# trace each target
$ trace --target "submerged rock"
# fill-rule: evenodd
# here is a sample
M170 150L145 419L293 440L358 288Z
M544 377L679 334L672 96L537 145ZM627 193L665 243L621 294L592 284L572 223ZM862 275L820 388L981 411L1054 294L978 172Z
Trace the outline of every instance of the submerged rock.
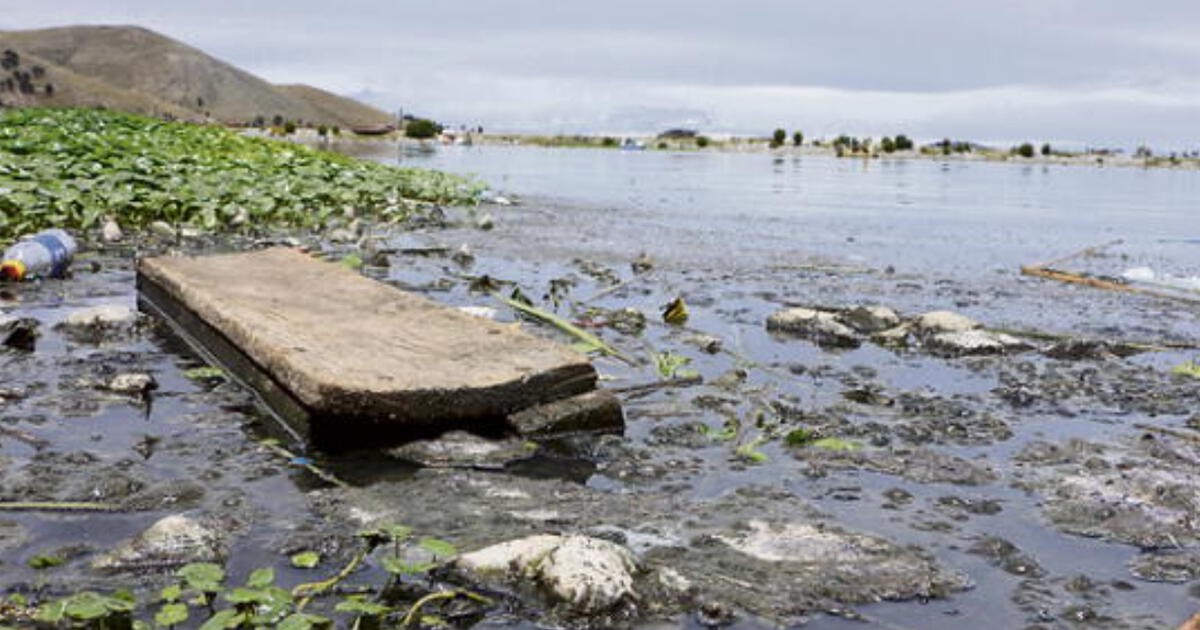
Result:
M1099 340L1070 339L1056 343L1043 351L1046 356L1054 359L1066 361L1099 360L1105 360L1115 358L1123 358L1144 352L1146 350L1127 344L1110 342Z
M129 335L135 330L139 320L138 313L129 306L122 304L105 304L71 311L56 327L75 341L98 343L120 338Z
M145 373L121 373L109 380L104 388L110 391L123 394L138 395L144 394L157 388L158 384L152 375Z
M821 346L841 348L857 348L862 341L854 330L838 321L834 313L805 308L791 308L774 313L768 317L766 324L767 330L804 337Z
M116 549L93 560L92 567L97 570L116 571L171 568L193 562L220 562L224 556L224 540L218 529L181 515L172 515L159 520L134 538L120 544Z
M901 322L899 315L891 308L884 306L859 306L839 313L837 317L838 321L863 334L872 334L881 332L898 326Z
M495 588L533 588L553 605L565 607L570 614L591 616L599 614L630 613L636 608L637 596L634 589L634 576L638 569L633 555L625 548L610 541L579 535L537 535L502 543L460 556L454 563L455 570L468 580Z
M933 311L917 316L912 322L916 333L922 337L945 333L959 333L982 328L982 324L975 320L960 314L949 311Z
M124 237L122 229L115 219L109 217L105 222L101 230L101 237L103 242L108 243L113 243L121 241Z
M1180 550L1158 551L1142 554L1136 557L1130 566L1131 572L1140 579L1153 582L1167 582L1184 583L1200 578L1200 551L1193 550Z
M513 439L493 440L464 431L450 431L434 439L414 441L388 450L390 456L423 466L435 468L459 468L501 469L511 463L529 458L534 452L526 447L522 441Z
M619 399L610 391L596 390L566 399L532 407L510 415L508 421L521 436L535 438L548 437L583 432L621 432L625 426L624 417Z
M1029 344L1013 336L981 329L971 329L962 331L937 333L926 337L922 343L922 347L932 354L947 357L1000 354L1031 349Z
M36 346L36 341L39 335L38 329L40 322L34 318L24 317L16 317L0 314L0 346L32 353Z

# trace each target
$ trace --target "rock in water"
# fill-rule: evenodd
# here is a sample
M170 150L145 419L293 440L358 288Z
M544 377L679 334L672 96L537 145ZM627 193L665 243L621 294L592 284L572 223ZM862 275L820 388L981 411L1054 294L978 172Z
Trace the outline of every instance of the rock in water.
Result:
M460 556L454 564L457 571L469 579L495 587L513 587L532 586L553 604L567 607L572 615L608 614L633 608L638 598L634 590L634 576L637 566L632 554L624 547L605 540L579 535L537 535L502 543Z
M918 336L927 336L942 333L957 333L982 328L982 324L966 316L949 311L935 311L925 313L912 320Z
M923 347L929 352L936 355L951 357L974 355L999 354L1030 349L1030 346L1021 340L1009 335L978 329L955 332L945 332L932 335L924 340Z
M217 529L209 527L196 520L180 515L172 515L159 520L137 536L118 545L116 549L93 560L92 567L97 570L116 571L155 568L169 568L193 562L220 562L224 556L224 541Z
M0 346L28 352L32 352L35 348L37 339L39 335L38 328L40 324L38 320L26 317L18 318L0 314Z
M837 317L838 321L863 334L871 334L881 332L898 326L901 322L899 315L891 308L883 306L859 306L842 312Z
M56 326L74 340L96 343L125 336L133 332L138 322L138 313L125 304L106 304L73 311L61 322Z
M435 439L414 441L387 451L390 456L426 467L439 468L456 468L503 469L506 465L529 458L534 453L526 449L522 441L513 439L501 440L492 440L463 431L450 431Z
M157 389L158 385L155 379L150 374L144 373L123 373L115 376L107 383L106 388L110 391L118 393L136 395L143 394L152 390Z
M853 329L837 321L836 317L833 313L805 308L790 308L773 314L768 317L766 325L768 330L790 334L806 338L823 347L856 348L861 344L861 340Z
M123 232L120 226L115 219L109 218L104 224L101 231L101 238L106 243L114 243L123 240Z

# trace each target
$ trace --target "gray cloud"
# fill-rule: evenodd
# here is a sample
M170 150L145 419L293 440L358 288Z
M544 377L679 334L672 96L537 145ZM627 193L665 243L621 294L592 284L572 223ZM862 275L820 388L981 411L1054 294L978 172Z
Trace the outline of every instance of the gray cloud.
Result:
M779 123L863 134L903 126L911 133L999 138L1033 135L1099 142L1200 143L1184 121L1200 112L1200 64L1200 4L1165 0L1148 7L1120 0L1015 0L984 2L937 0L839 2L615 0L598 3L528 0L407 2L294 0L286 4L136 0L56 0L51 8L28 4L4 12L0 28L26 28L73 23L139 23L187 42L274 81L304 81L346 93L368 94L374 103L495 127L530 128L548 124L564 130L630 125L655 126L675 120L708 120L730 131L764 131Z

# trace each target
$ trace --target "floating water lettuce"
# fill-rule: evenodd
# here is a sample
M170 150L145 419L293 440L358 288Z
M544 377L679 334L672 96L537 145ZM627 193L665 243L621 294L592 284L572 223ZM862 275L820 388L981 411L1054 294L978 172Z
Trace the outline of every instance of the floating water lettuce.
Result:
M83 232L98 227L106 216L113 215L124 228L140 229L155 221L184 224L211 231L260 228L264 226L320 229L351 214L381 221L399 221L411 216L417 200L438 203L475 203L483 186L460 177L421 169L400 168L334 154L286 142L246 136L223 127L170 122L102 109L12 109L0 114L0 243L50 226Z

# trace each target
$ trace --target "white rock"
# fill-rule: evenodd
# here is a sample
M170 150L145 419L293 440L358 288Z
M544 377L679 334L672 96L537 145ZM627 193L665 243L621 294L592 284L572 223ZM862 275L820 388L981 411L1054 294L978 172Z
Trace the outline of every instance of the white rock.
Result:
M636 600L633 577L638 567L632 555L626 548L609 541L580 535L537 535L506 542L460 556L455 563L457 570L476 580L518 586L525 582L537 585L547 598L556 604L565 604L576 614L597 614L631 604Z
M479 217L476 222L476 228L486 231L494 229L494 219L490 213L485 213Z
M868 334L876 333L893 328L901 323L899 315L891 308L884 306L859 306L843 312L838 315L838 321L861 333Z
M105 221L101 231L101 237L104 242L109 243L117 242L123 240L123 232L119 224L114 219L110 218Z
M157 388L158 384L151 374L141 373L124 373L116 376L109 381L107 385L107 389L114 392L126 394L140 394Z
M161 221L154 221L148 226L150 231L157 236L166 240L173 240L177 238L177 230L167 222L159 220Z
M915 318L913 323L919 336L925 336L951 332L962 332L981 328L982 324L966 316L949 311L934 311L925 313Z
M946 356L956 356L995 354L1027 349L1031 347L1023 341L1010 335L978 329L955 332L946 332L932 335L923 341L923 347L931 353Z
M867 537L827 530L803 523L787 523L776 527L759 520L752 520L747 523L748 529L735 535L717 535L716 538L743 554L768 562L792 562L805 564L858 562L866 558L869 553L886 547L885 543Z
M774 313L767 318L767 330L802 336L811 340L819 345L849 348L858 347L861 342L854 330L837 321L834 313L805 308L790 308Z
M76 310L69 313L59 325L70 328L98 327L123 328L130 327L136 323L138 316L135 310L125 304L105 304Z
M484 306L461 306L457 309L470 315L471 315L485 319L495 319L497 316L497 311L495 308Z
M117 570L170 567L193 562L220 561L224 555L222 538L218 532L193 519L179 515L172 515L159 520L137 536L118 545L116 549L93 560L92 568L103 570Z

